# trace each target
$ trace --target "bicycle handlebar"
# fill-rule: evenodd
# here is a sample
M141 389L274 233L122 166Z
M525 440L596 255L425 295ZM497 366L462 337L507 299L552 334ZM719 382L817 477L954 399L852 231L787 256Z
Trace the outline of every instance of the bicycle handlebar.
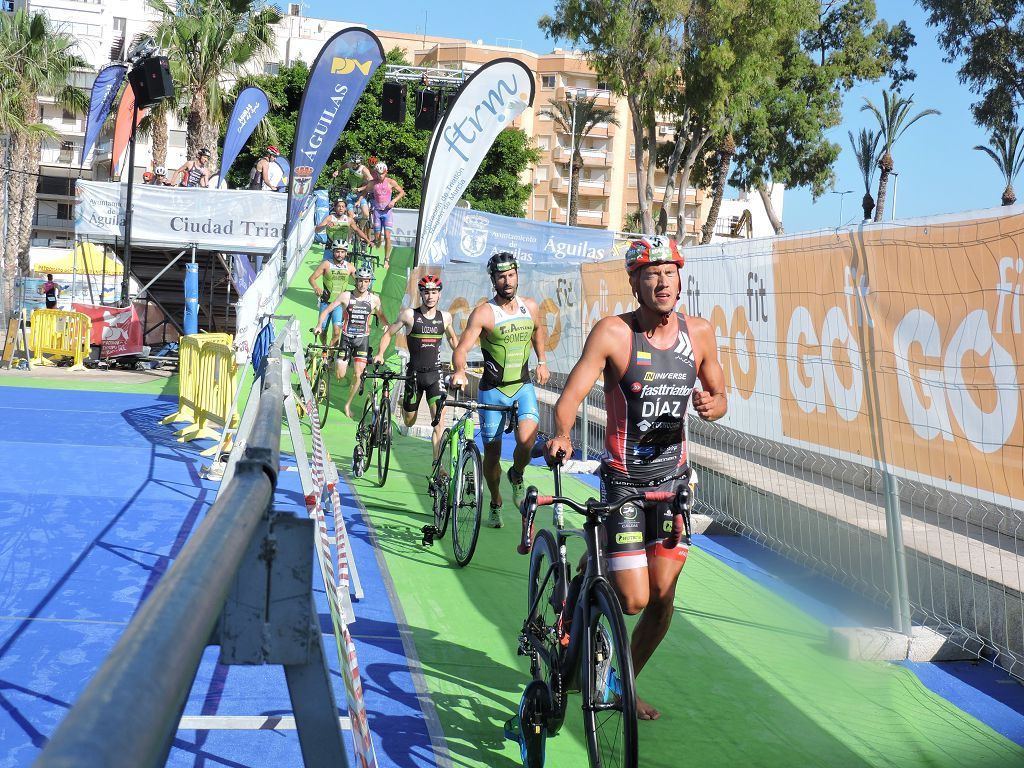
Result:
M512 433L518 421L518 401L514 401L511 405L487 404L472 400L460 400L456 398L448 401L447 392L442 392L438 402L435 416L431 423L435 428L440 420L443 408L447 405L462 408L468 411L491 411L506 412L511 414L504 431L506 433Z
M528 554L532 548L534 521L538 507L561 504L597 522L618 511L628 503L654 504L659 503L671 503L674 511L671 531L662 540L663 548L673 549L682 541L689 545L692 496L690 485L691 469L688 464L675 491L648 491L631 494L613 503L602 503L591 497L583 504L569 497L540 495L534 485L528 488L520 511L525 521L520 543L517 547L519 554ZM558 451L557 462L552 468L554 472L559 473L564 451Z

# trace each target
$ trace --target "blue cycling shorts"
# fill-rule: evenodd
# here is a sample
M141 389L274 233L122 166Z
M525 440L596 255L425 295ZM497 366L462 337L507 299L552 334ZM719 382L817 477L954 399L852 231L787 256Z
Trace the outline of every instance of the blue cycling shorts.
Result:
M360 207L365 201L364 195L355 192L351 192L346 196L345 200L354 215L355 211L355 208Z
M329 317L333 326L342 326L344 317L344 309L338 304L332 311ZM319 305L319 313L322 313L329 305L328 303L320 302Z
M518 402L518 420L531 420L539 424L539 411L535 389L532 383L524 383L514 395L510 396L504 394L499 389L481 390L478 396L479 402L492 405L510 405L514 402ZM507 424L508 414L501 412L479 410L482 441L486 444L499 440L504 429Z

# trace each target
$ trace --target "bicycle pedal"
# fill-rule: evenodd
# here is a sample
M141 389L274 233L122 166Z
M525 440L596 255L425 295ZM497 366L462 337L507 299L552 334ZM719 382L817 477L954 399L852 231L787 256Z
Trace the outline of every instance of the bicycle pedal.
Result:
M423 526L421 530L422 536L422 540L421 542L422 546L432 546L434 542L434 539L437 535L437 530L433 525Z

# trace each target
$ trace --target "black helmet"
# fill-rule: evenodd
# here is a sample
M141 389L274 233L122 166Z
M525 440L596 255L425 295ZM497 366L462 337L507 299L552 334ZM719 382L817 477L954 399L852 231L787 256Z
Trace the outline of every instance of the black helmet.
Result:
M487 269L492 278L499 273L514 269L518 270L518 261L513 253L506 251L494 253L489 259L487 263Z

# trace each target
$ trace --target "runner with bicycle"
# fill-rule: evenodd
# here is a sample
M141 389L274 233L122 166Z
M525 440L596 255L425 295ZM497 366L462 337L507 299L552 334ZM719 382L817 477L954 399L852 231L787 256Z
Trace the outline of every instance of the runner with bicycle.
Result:
M369 236L356 224L345 199L338 199L332 212L328 213L320 223L315 226L315 232L321 232L326 230L328 241L332 243L340 241L348 245L354 244L353 234L368 246L371 242Z
M514 504L519 507L524 496L523 470L529 463L539 424L539 412L535 391L529 375L528 365L531 344L537 356L536 381L542 386L548 382L549 374L545 357L545 332L535 300L518 297L518 261L512 253L500 252L492 255L486 264L495 293L492 299L473 310L453 356L452 387L461 388L467 384L466 364L469 351L478 340L484 355L484 370L478 398L481 403L507 405L518 400L518 423L513 463L506 474L512 487ZM484 444L483 472L491 497L488 525L498 528L502 526L501 508L503 503L500 487L501 436L506 415L498 412L480 411L481 433Z
M332 186L332 191L337 193L337 197L344 199L354 217L358 215L362 219L369 219L368 203L360 188L368 182L372 181L373 177L369 169L364 163L362 155L353 153L341 167L332 173L332 178L336 180L336 185ZM370 161L371 165L377 161L371 157Z
M369 195L373 226L374 240L379 247L382 236L385 252L383 265L385 270L389 268L392 245L392 234L394 226L393 208L406 194L400 183L388 176L388 165L380 160L372 168L372 180L361 187L360 191Z
M354 381L343 409L345 415L351 418L350 406L359 387L358 383L367 363L369 352L369 325L371 316L375 316L384 328L390 324L383 312L379 297L369 290L374 276L372 270L364 266L355 271L355 290L343 292L321 311L315 333L320 334L329 316L335 325L335 337L340 333L340 341L336 372L338 380L343 379L347 372L349 359L353 358ZM339 325L335 312L339 308L343 310L343 319Z
M438 308L443 281L436 275L428 274L419 280L418 285L421 302L419 309L406 308L401 311L395 323L388 327L381 338L375 362L383 362L385 352L393 335L405 329L410 357L405 375L415 378L406 384L402 401L404 422L407 428L414 424L422 397L426 395L428 406L435 423L432 436L433 456L437 456L444 427L442 419L438 418L437 407L444 391L441 370L441 339L446 336L453 350L458 347L459 340L454 331L451 314Z
M331 301L348 288L349 276L355 274L356 269L348 260L348 249L344 240L338 239L331 243L331 257L322 261L307 280L319 300L318 311L322 313ZM337 346L340 338L343 319L342 309L336 307L332 314L333 320L334 332L330 346ZM326 326L320 336L321 344L326 344ZM316 284L319 279L322 285Z
M723 371L719 362L714 331L707 320L674 312L681 290L681 269L685 262L674 241L663 236L633 240L626 254L626 270L638 306L635 311L602 319L594 326L555 406L555 436L546 443L545 454L551 463L562 450L563 461L572 456L570 433L583 400L603 372L608 415L606 453L602 466L602 501L612 502L639 491L674 490L687 464L685 425L687 404L691 399L698 416L709 421L721 418L727 410ZM672 524L672 506L664 504L651 511L626 505L619 514L606 521L608 571L626 614L642 613L631 639L634 672L637 677L666 634L671 621L676 584L687 555L685 545L666 550L660 541ZM637 696L637 712L640 720L658 719L660 712ZM703 390L693 389L698 378Z

